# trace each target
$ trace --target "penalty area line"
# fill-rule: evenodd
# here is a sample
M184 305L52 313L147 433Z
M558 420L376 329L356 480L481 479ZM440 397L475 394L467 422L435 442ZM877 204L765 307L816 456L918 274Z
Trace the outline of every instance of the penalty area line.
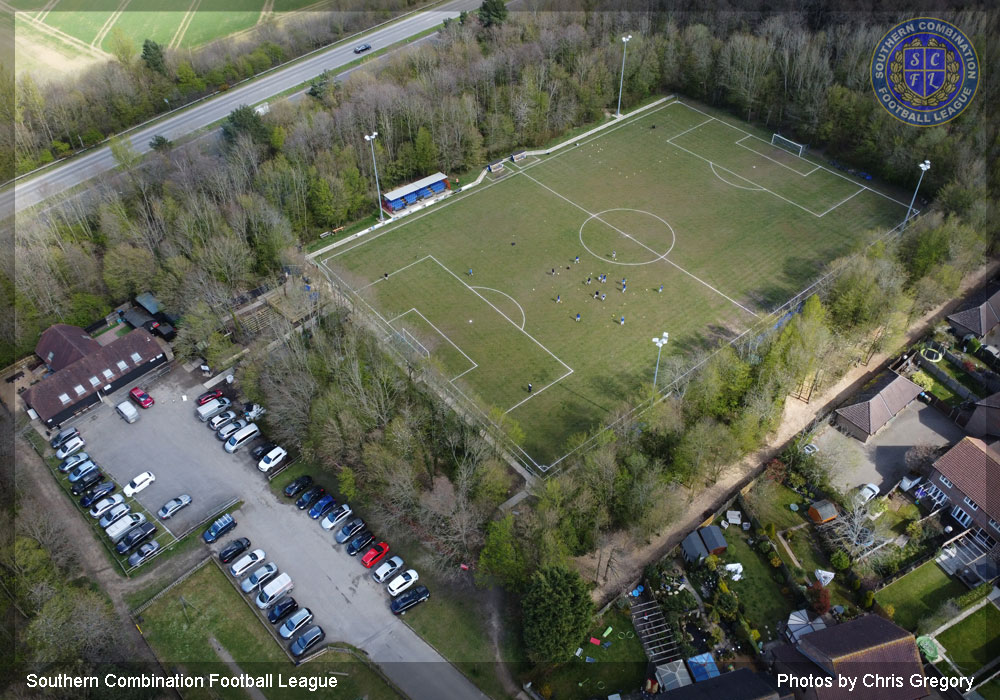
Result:
M536 391L532 391L529 395L505 411L504 412L504 416L514 410L552 386L574 373L573 369L569 369L569 371L548 384L542 387Z

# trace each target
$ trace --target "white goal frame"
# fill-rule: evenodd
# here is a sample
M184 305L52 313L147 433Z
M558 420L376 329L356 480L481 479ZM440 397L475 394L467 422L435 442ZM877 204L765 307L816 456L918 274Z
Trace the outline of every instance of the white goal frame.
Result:
M774 132L771 139L771 145L793 153L798 156L802 157L807 147L806 145L795 142Z

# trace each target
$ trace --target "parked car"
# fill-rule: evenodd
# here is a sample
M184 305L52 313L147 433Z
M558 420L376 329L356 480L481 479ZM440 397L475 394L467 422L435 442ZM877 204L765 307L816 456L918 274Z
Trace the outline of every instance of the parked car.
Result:
M220 537L234 529L237 525L237 523L231 514L226 513L211 524L203 534L203 539L205 543L212 543L219 539Z
M273 624L277 624L293 613L299 608L294 598L287 596L277 601L268 612L267 617L269 622Z
M128 532L116 546L116 550L119 555L123 555L128 553L153 536L156 531L156 527L152 523L144 522L128 531Z
M242 447L258 437L261 431L255 423L251 423L242 427L231 435L224 443L224 448L226 452L232 454L238 451Z
M139 419L139 412L133 404L127 401L123 401L115 407L116 412L128 423L131 424L136 423Z
M364 521L359 517L355 517L344 525L335 535L335 541L339 544L343 544L349 540L362 530L365 526Z
M372 578L378 583L383 583L390 579L395 574L402 569L404 562L402 558L398 556L394 556L383 562L373 573Z
M282 573L273 577L267 582L260 586L260 591L255 600L257 607L262 610L266 609L280 598L293 590L294 586L292 579L288 573Z
M404 591L415 583L420 578L415 569L410 569L405 572L395 577L387 586L387 591L389 595L394 597Z
M131 512L131 506L123 503L118 503L109 508L100 518L99 523L100 527L107 528L113 523L122 518Z
M129 392L129 397L142 408L147 409L154 405L155 401L148 393L138 387L134 387Z
M310 509L309 514L309 518L316 520L322 517L336 506L336 502L334 498L331 494L326 494L316 501Z
M135 527L147 521L143 513L131 513L116 521L107 527L105 531L112 543L116 544L130 531Z
M811 455L816 453L820 449L816 445L812 443L807 443L803 448L803 453L807 455Z
M308 475L304 475L295 479L286 486L284 490L285 496L290 498L296 496L308 487L312 485L313 481L312 477Z
M244 593L248 594L253 592L276 575L278 572L278 565L272 562L270 562L257 569L242 581L241 585L241 589Z
M240 419L229 422L216 431L217 438L222 441L228 440L232 435L248 425L248 423L244 420Z
M278 447L277 443L267 440L266 440L253 447L251 453L252 459L259 460L266 454L276 447Z
M59 431L56 435L51 438L50 445L53 449L58 449L71 439L75 437L79 436L79 430L75 427L69 427Z
M226 398L212 399L207 403L196 408L196 415L201 422L205 422L230 408L231 404L230 400Z
M102 480L104 477L103 473L95 470L90 472L72 485L71 492L73 496L79 496Z
M293 657L297 658L302 656L308 651L316 646L325 639L325 634L320 626L314 625L304 630L289 646L289 650Z
M854 499L855 504L859 506L869 502L879 494L879 488L875 485L870 483L860 486Z
M295 505L300 510L304 510L312 506L312 505L326 494L325 488L317 484L310 487L301 494Z
M77 435L68 439L56 452L56 458L62 460L81 450L86 444L85 440L81 436Z
M404 614L408 610L429 598L429 591L426 586L420 585L393 599L390 605L391 611L395 614L400 615Z
M200 395L196 400L196 406L202 406L216 399L219 399L223 397L223 391L217 389L208 391Z
M271 470L279 466L287 456L287 450L278 445L262 457L258 463L258 469L262 472L266 473Z
M91 460L87 452L78 452L68 457L59 464L58 469L59 473L67 473L80 464Z
M191 496L187 494L183 494L170 500L161 507L158 512L158 517L162 520L169 519L183 508L191 504L192 500Z
M70 472L68 478L69 483L75 483L83 477L98 469L98 465L91 461L89 461L79 465Z
M372 46L366 42L355 47L353 50L355 54L360 54L371 50Z
M112 481L106 481L98 484L92 488L80 499L79 503L81 507L89 507L98 501L112 493L116 489L116 484Z
M345 503L340 505L333 510L329 512L321 522L321 526L326 530L330 530L336 527L352 514L352 508Z
M153 472L146 471L139 474L130 481L123 489L125 496L131 498L135 494L143 490L156 480Z
M388 544L384 542L380 542L372 546L364 553L361 560L364 567L369 569L379 562L385 557L389 550Z
M206 423L210 429L217 431L237 419L237 414L231 410L227 410L217 415Z
M124 499L123 494L115 494L115 495L107 497L93 504L89 511L90 516L94 518L99 518L113 507L123 503Z
M129 558L127 563L133 567L138 566L144 563L154 555L160 548L160 544L155 541L143 543Z
M291 615L282 625L279 629L279 633L282 638L287 639L291 637L299 630L313 619L313 615L308 608L300 608Z
M221 549L218 556L221 563L225 564L229 563L245 551L251 546L250 540L246 538L238 538L230 542Z
M360 553L374 541L375 537L369 530L364 530L356 536L348 545L346 549L348 555L353 557Z
M239 559L230 566L230 574L235 577L240 577L250 569L254 565L263 561L266 557L266 552L262 549L257 549L239 558Z

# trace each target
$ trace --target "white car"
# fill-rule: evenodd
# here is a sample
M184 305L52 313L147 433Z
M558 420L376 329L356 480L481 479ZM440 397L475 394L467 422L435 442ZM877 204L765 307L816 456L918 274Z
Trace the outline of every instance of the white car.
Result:
M138 475L129 482L123 489L125 496L130 497L139 492L155 481L155 477L152 472L146 471Z
M56 453L56 459L63 460L82 449L86 444L84 439L80 436L76 436L67 441Z
M330 530L336 527L353 513L352 509L348 504L344 503L337 507L327 514L321 522L322 529Z
M123 494L114 494L114 495L100 500L92 506L89 512L92 518L96 518L100 517L114 506L121 504L124 500Z
M860 487L855 497L855 503L858 505L862 505L869 502L879 494L879 489L876 485L869 483Z
M389 595L394 597L407 589L419 579L418 573L414 569L410 569L394 578L387 586L387 591Z
M261 458L258 464L258 469L265 473L281 464L287 455L287 450L279 446L277 446Z
M237 415L234 411L230 410L218 415L208 421L208 427L213 430L217 431L226 425L237 419Z
M393 556L378 566L372 575L374 580L378 583L383 583L391 576L399 571L405 563L400 556Z
M232 576L237 577L241 576L253 565L265 559L267 553L262 549L257 549L252 552L243 556L230 566L230 572Z

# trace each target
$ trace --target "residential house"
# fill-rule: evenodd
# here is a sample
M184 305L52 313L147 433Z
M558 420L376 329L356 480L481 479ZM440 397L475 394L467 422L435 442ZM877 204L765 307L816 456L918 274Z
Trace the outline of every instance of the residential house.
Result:
M1000 454L980 439L971 437L965 437L934 462L927 483L923 485L924 492L939 506L949 506L951 516L962 526L970 529L970 533L986 551L991 550L1000 541L1000 490L997 486L1000 481Z
M778 691L776 680L765 675L756 673L746 667L731 672L725 673L701 682L670 690L662 696L668 700L718 700L723 698L727 700L784 700L793 698L790 692Z
M975 437L993 436L1000 437L1000 391L977 402L965 428L968 433Z
M983 338L1000 325L1000 289L991 288L966 309L949 315L947 319L959 338L971 334L979 338Z
M836 423L839 428L862 442L866 441L875 434L922 392L922 388L908 379L892 371L886 371L869 384L856 398L856 402L836 410Z

